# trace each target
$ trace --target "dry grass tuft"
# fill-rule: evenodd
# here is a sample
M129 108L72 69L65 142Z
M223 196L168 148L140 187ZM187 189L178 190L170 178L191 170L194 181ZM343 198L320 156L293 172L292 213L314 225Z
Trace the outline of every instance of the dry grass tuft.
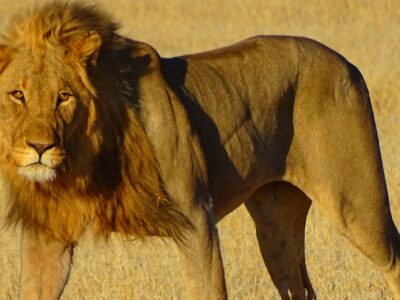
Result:
M400 70L400 2L389 0L376 1L368 0L321 1L317 0L270 0L224 0L193 1L177 0L166 1L160 0L139 1L121 0L97 0L104 8L108 9L123 25L121 32L135 39L149 42L164 56L168 56L205 50L229 44L250 36L261 34L301 35L317 39L341 53L361 70L369 87L375 111L392 208L396 223L400 226L400 174L398 170L400 165L400 135L397 130L400 126L399 78ZM135 242L123 242L116 237L111 240L110 245L93 243L86 238L77 249L72 274L63 299L185 299L184 288L178 265L177 251L172 244L153 239L147 243ZM318 207L314 207L309 216L307 228L307 257L310 275L320 299L388 299L386 287L379 273L367 259L336 233ZM278 295L263 265L256 243L253 224L244 210L239 209L219 224L230 299L277 299ZM17 299L19 263L19 231L0 230L0 299ZM26 1L22 0L2 1L0 11L0 21L4 23L7 16L26 6ZM2 207L0 221L5 212Z

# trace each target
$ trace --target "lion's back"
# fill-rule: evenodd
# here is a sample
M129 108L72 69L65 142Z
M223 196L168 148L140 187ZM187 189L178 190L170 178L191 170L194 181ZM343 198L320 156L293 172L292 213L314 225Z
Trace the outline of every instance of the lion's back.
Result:
M276 155L288 152L293 135L293 126L307 127L307 122L300 124L311 115L315 116L331 107L339 114L347 108L340 101L360 101L357 97L341 97L353 92L359 93L364 85L359 71L339 54L318 42L306 38L277 36L260 36L243 41L231 46L207 52L168 59L162 61L164 75L183 101L201 139L210 168L211 177L218 181L218 174L230 174L240 181L249 181L261 172L274 172L285 169L285 155Z
M163 59L163 72L170 83L185 87L201 107L211 115L213 108L218 109L217 115L221 118L221 112L229 112L233 109L243 108L243 106L235 107L239 102L261 110L268 103L272 104L290 89L298 90L299 86L304 90L311 90L319 86L327 86L334 89L338 81L356 83L362 79L360 72L342 56L335 51L320 43L308 38L284 36L257 36L220 49L168 59Z

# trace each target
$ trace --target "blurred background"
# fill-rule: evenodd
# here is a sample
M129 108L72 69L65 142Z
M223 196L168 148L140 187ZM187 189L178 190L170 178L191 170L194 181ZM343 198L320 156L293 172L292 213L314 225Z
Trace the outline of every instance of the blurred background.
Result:
M400 108L398 98L400 94L400 2L396 0L340 0L206 0L202 1L186 0L91 0L107 11L122 25L119 32L134 39L144 41L155 47L163 57L203 51L227 45L252 36L262 34L306 36L320 41L343 55L360 69L369 87L376 119L393 214L398 227L400 227L400 150L398 146L400 142ZM116 235L107 243L94 243L89 236L84 238L76 249L74 263L69 283L62 299L186 299L185 291L180 270L176 247L170 242L152 238L145 243L138 241L124 241ZM308 217L306 252L309 272L319 299L390 299L387 289L379 272L374 266L342 237L338 235L319 208L314 205ZM219 227L230 299L278 299L278 295L265 269L256 243L254 227L245 209L241 208L220 222ZM0 227L0 299L17 299L20 260L19 253L19 227L15 230ZM0 0L0 31L4 31L8 17L40 1L12 0ZM4 198L0 202L0 220L4 219Z

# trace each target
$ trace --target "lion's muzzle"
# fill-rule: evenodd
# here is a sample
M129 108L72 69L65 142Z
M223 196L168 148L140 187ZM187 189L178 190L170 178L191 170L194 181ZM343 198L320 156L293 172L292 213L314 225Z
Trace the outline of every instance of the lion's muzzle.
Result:
M13 148L11 155L17 167L18 173L30 181L39 182L44 182L54 180L56 176L56 170L62 163L65 157L65 151L60 147L58 135L52 127L43 122L36 121L24 126L23 135L23 142L21 141L18 146Z
M37 151L39 155L46 151L46 150L56 146L58 140L56 131L53 126L49 124L44 120L35 120L37 121L27 122L24 124L23 133L26 145L33 148Z

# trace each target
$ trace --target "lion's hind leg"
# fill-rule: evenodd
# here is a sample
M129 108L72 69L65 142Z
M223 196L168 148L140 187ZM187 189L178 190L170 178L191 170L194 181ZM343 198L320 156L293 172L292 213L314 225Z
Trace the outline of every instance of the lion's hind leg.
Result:
M252 197L244 203L255 223L258 242L263 259L273 281L283 299L316 299L315 294L307 273L305 261L304 246L305 224L307 215L311 202L307 196L291 184L284 182L275 182L264 186L256 191Z
M350 184L349 192L343 192L344 188L334 196L321 197L319 202L327 214L336 225L340 233L344 236L377 266L382 272L395 299L400 300L400 237L397 229L392 219L389 207L387 194L383 177L379 180L373 179L367 182L363 188L359 188L354 184ZM369 180L368 176L364 176L365 181Z

